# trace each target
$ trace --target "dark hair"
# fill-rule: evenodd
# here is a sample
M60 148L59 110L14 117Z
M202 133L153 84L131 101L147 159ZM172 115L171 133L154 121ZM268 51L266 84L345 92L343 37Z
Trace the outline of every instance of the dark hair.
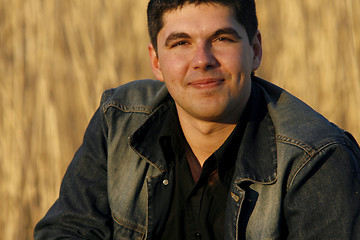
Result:
M150 0L148 4L147 12L148 30L150 37L151 42L157 51L157 37L159 33L163 26L163 16L166 12L177 9L187 4L193 4L197 5L205 3L208 4L215 3L230 7L235 11L235 15L238 22L243 25L248 35L250 44L252 44L252 41L257 31L258 27L258 22L256 14L255 0Z

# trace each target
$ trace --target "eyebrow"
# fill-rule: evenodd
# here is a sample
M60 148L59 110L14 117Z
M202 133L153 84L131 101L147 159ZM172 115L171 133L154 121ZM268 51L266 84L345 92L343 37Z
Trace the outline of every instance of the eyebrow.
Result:
M242 39L242 38L235 29L228 27L230 28L226 28L220 29L215 32L211 36L211 38L214 38L221 35L231 35L237 39ZM173 32L175 33L171 33L166 39L165 42L165 46L169 46L170 45L172 41L179 39L191 39L191 36L188 34L184 32Z
M179 39L189 39L191 38L189 34L182 32L174 32L176 33L172 33L166 38L165 45L165 46L169 46L171 41L173 41Z
M222 28L224 29L220 29L215 32L212 36L212 38L222 35L231 35L237 39L242 39L242 38L234 28Z

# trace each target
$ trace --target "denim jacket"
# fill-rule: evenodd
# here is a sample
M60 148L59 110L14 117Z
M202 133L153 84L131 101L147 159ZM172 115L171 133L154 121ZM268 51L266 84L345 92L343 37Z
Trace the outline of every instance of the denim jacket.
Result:
M360 150L352 136L332 124L305 104L279 87L253 76L252 87L258 89L267 106L263 113L265 117L242 136L247 139L246 144L241 144L233 178L228 195L225 225L225 239L259 239L263 240L284 239L360 239ZM165 158L156 139L172 99L162 82L150 80L141 80L132 82L104 93L99 107L88 126L83 143L75 155L63 179L59 198L35 228L35 239L157 239L161 232L165 222L174 186L174 171L168 163L169 156Z

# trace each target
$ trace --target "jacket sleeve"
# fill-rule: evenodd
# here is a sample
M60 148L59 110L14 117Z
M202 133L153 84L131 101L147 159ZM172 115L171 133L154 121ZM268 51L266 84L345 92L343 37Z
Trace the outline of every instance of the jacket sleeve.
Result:
M316 240L323 239L360 239L360 166L359 149L355 142L348 141L348 144L330 143L305 158L303 162L299 164L293 176L288 184L288 190L284 202L284 212L289 233L288 239L304 239L308 240L312 239Z
M112 235L112 220L108 202L107 187L107 145L106 141L107 129L105 118L100 107L94 115L89 124L85 134L83 143L76 153L63 179L59 197L41 221L35 226L34 237L36 240L45 239L61 239L65 238L76 239L110 239Z

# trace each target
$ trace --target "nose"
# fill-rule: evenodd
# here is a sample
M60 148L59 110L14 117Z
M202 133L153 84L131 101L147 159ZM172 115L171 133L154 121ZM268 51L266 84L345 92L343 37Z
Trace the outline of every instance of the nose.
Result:
M212 51L211 46L210 46L206 44L201 44L195 48L192 63L192 67L195 69L204 71L209 70L216 67L219 64L215 56Z

